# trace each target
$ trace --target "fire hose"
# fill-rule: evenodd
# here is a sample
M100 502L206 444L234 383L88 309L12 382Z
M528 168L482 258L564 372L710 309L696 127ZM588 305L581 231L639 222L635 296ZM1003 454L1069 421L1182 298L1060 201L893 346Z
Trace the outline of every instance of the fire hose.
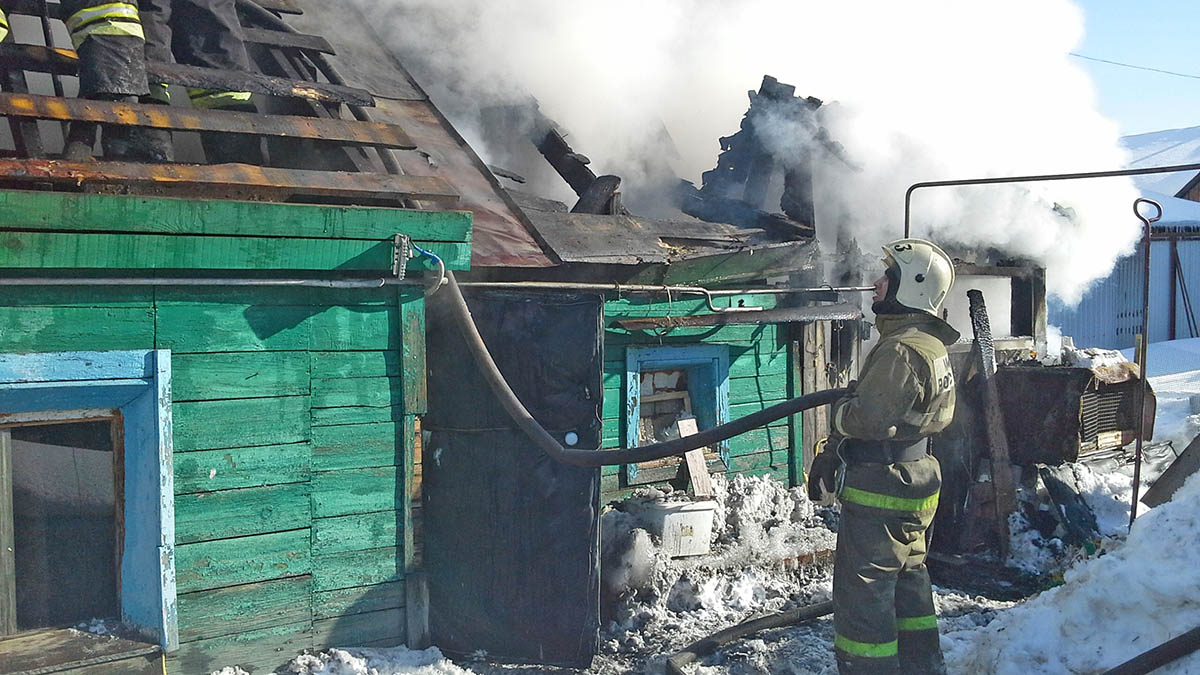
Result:
M640 447L612 450L594 450L565 448L536 421L517 397L500 372L477 329L453 274L447 271L446 295L454 319L480 372L506 412L519 429L545 454L562 463L585 467L593 467L637 463L681 455L689 451L717 443L805 410L829 404L848 394L849 389L829 389L798 397L693 435Z

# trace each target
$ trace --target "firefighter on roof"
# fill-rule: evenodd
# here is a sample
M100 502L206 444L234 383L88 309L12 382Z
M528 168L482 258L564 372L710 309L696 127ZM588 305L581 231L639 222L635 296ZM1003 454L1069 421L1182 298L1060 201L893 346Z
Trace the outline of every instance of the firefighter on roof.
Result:
M946 349L960 335L938 316L955 277L952 261L940 248L921 239L903 239L884 246L886 272L875 284L874 310L880 340L865 360L857 386L849 396L835 403L831 412L832 435L811 465L808 491L815 501L835 492L842 504L834 571L835 649L840 673L943 673L944 669L929 578L925 564L927 530L936 510L941 481L940 467L927 448L927 438L947 428L954 414L955 384Z

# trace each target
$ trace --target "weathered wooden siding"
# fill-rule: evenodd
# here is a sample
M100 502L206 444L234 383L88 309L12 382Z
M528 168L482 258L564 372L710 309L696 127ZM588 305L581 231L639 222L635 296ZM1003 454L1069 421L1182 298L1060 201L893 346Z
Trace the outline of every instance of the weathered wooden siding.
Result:
M165 348L173 351L177 572L181 649L167 660L170 673L207 673L229 664L273 669L307 647L403 644L406 635L404 578L412 553L408 500L416 415L425 412L423 298L419 288L391 288L363 290L303 289L23 289L0 301L0 347L4 352Z
M785 327L770 325L731 325L716 327L680 328L658 334L647 331L629 332L614 326L619 319L710 313L704 300L689 298L669 301L626 298L605 302L605 360L604 365L603 448L615 448L624 446L627 432L624 419L625 401L626 349L631 346L708 345L727 345L730 359L729 406L731 420L783 401L789 397L791 363ZM786 419L730 440L729 474L770 475L786 482L797 443L791 441L792 426ZM626 495L630 488L622 467L609 466L602 469L602 490L605 501ZM716 304L774 307L774 296L738 296L733 298L718 298Z

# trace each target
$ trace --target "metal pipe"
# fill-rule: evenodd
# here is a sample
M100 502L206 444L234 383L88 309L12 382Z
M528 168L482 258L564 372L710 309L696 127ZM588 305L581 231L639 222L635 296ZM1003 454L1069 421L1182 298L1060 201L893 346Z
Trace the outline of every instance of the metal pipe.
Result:
M1036 182L1083 179L1132 176L1200 170L1200 163L1107 171L1002 177L963 179L953 180L919 182L909 186L905 196L904 231L905 238L910 237L910 224L911 198L914 191L922 188L1017 183L1022 182Z
M668 295L675 294L704 296L709 310L715 313L750 312L763 311L763 307L718 307L713 302L714 297L742 295L777 295L793 293L834 292L863 292L874 291L874 287L829 287L805 288L783 287L776 289L765 288L753 289L727 289L715 290L697 286L682 286L609 283L561 282L460 282L459 287L523 290L527 289L593 291L609 291L619 293L642 293Z
M795 398L719 426L704 430L696 434L646 446L615 450L589 450L565 448L536 421L517 397L500 372L479 333L453 274L448 271L446 292L440 294L450 305L450 310L481 375L512 421L532 442L538 449L556 461L575 466L592 467L638 463L678 455L725 440L804 410L830 404L849 393L849 389L830 389Z
M1147 356L1149 320L1149 298L1151 251L1151 225L1163 216L1162 205L1153 200L1139 198L1134 201L1133 210L1138 219L1142 221L1144 229L1143 248L1142 324L1135 357L1138 365L1140 384L1137 397L1138 425L1138 432L1135 449L1135 457L1129 526L1131 531L1136 517L1139 496L1140 478L1145 430L1145 403L1148 384L1147 367ZM1144 215L1139 206L1145 203L1156 208L1156 214L1152 217Z
M247 286L274 287L285 286L329 288L377 288L387 286L411 286L423 285L423 281L387 278L354 280L294 279L269 278L265 279L241 278L158 278L148 277L126 278L58 278L23 277L21 278L0 278L0 286Z
M1103 675L1144 675L1200 649L1200 627L1197 627L1106 671Z

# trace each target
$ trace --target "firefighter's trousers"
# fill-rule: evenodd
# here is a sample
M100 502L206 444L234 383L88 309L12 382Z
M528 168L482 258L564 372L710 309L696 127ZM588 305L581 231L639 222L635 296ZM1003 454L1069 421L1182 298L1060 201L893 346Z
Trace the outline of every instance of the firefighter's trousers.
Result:
M939 462L929 455L918 460L891 464L864 463L847 466L840 495L842 514L838 530L834 575L835 647L839 670L843 675L865 673L944 673L930 582L925 563L926 551L925 534L936 509L941 480Z

